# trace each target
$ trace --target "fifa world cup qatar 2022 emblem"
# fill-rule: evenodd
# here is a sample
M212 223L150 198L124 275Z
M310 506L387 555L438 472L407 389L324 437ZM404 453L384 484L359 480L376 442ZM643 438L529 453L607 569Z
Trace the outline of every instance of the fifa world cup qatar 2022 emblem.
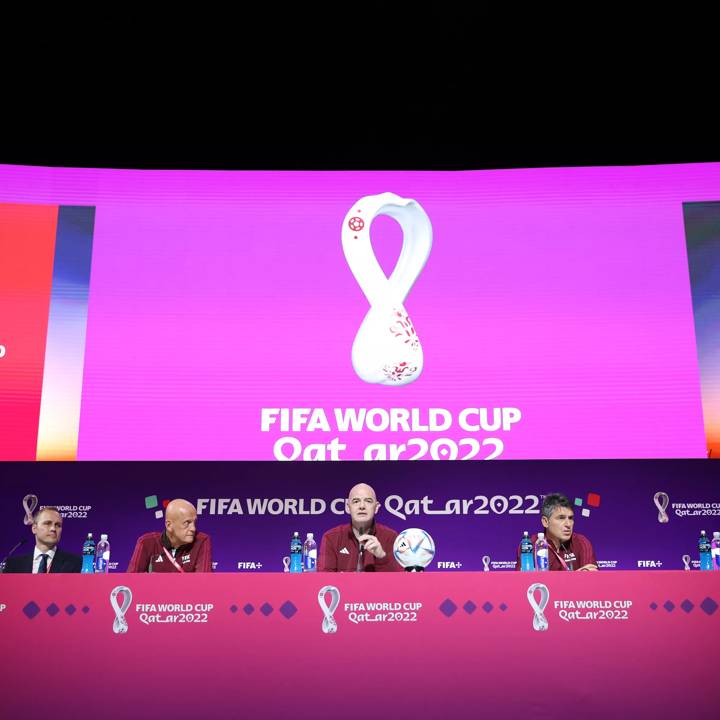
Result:
M128 587L119 585L112 589L110 596L110 603L115 613L115 618L113 622L113 632L116 634L125 634L128 630L128 624L125 618L126 613L130 606L132 601L132 591ZM122 595L122 601L118 604L118 596Z
M549 626L547 619L544 614L544 610L548 603L550 594L547 586L541 583L534 583L528 588L527 593L528 601L534 612L532 624L535 631L547 631ZM539 600L536 600L535 593L539 591Z
M38 505L39 501L38 496L32 494L28 494L24 496L22 503L24 511L24 519L23 521L25 525L33 525L33 514Z
M319 590L318 597L318 602L323 612L322 629L323 633L328 634L332 634L337 632L337 624L334 618L334 614L339 605L340 599L340 590L334 586L326 585ZM327 604L327 596L330 596L330 602Z
M363 197L353 204L344 219L342 229L342 246L348 264L370 306L353 342L351 357L353 367L359 378L365 382L396 386L410 384L419 377L423 368L423 351L413 323L403 304L428 259L432 244L432 225L425 211L415 200L402 198L391 192ZM384 273L373 251L370 236L370 227L374 218L381 215L392 217L400 224L403 232L403 244L398 260L389 278Z
M658 511L658 523L669 523L669 518L666 511L669 504L669 497L667 493L663 492L657 492L654 496L654 503Z

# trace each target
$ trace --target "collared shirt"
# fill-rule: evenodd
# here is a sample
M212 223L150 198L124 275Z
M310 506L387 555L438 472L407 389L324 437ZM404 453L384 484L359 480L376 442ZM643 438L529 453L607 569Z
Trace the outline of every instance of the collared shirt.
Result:
M577 570L586 565L591 564L597 565L595 554L591 543L587 537L578 533L573 533L569 541L562 543L557 549L550 539L546 537L549 548L549 571ZM520 570L520 549L518 545L516 570ZM537 539L537 534L530 537L533 547ZM560 557L565 563L566 567L564 567Z
M353 531L352 525L348 523L334 528L326 532L322 537L317 567L318 571L333 572L354 572L358 571L371 572L379 571L386 572L403 571L404 569L395 559L393 553L393 545L398 532L376 522L367 534L375 534L386 555L381 561L367 550L360 554L358 540Z
M34 552L32 574L37 574L38 573L42 555L45 554L48 556L47 561L47 572L50 572L51 565L54 558L57 548L53 548L49 550L45 551L40 550L36 545Z

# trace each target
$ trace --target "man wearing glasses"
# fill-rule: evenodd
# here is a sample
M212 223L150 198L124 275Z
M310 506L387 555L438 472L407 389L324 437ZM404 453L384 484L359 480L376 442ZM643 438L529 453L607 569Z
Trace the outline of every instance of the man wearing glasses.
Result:
M350 523L339 526L328 531L322 537L318 562L318 570L328 572L349 572L404 571L393 557L393 545L398 533L390 528L375 522L375 517L380 508L374 489L366 484L358 484L351 489L346 504L351 518Z

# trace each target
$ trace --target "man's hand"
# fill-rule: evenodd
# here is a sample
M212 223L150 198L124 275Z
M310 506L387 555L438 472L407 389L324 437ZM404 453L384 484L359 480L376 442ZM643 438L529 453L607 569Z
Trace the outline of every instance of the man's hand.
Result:
M373 535L366 534L358 537L359 543L363 544L365 550L369 551L372 555L378 559L385 559L386 553L382 547L377 537Z
M586 564L578 569L578 571L597 571L598 569L597 565L593 564Z

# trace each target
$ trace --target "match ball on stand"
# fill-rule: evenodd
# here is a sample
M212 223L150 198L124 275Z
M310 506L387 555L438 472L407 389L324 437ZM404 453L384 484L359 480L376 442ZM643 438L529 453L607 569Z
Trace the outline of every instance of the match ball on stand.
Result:
M432 561L435 553L435 545L431 536L424 530L417 528L409 528L400 532L395 540L393 547L394 556L398 563L406 568L425 567Z

